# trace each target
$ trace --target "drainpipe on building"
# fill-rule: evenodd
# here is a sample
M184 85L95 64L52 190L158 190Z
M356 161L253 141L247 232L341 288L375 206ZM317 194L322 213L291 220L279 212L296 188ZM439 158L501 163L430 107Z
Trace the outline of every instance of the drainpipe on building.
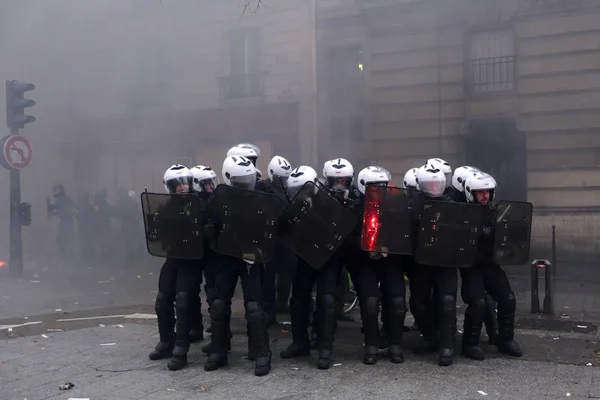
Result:
M311 14L310 16L311 22L311 99L311 141L311 153L309 159L306 161L312 165L316 166L318 162L319 152L319 144L318 103L318 96L317 61L317 0L310 0Z

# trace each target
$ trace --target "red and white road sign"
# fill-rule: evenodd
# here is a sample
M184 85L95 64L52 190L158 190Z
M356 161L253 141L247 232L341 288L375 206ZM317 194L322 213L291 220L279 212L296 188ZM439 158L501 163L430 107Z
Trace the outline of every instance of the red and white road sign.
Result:
M4 141L3 150L3 157L6 162L11 168L22 169L28 166L31 160L32 154L32 147L28 140L21 136L14 135L9 137Z

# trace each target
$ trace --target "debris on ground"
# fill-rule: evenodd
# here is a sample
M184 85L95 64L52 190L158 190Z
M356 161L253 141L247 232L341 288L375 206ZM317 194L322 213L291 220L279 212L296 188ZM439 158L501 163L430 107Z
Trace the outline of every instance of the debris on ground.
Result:
M67 382L60 385L59 386L59 390L63 391L72 389L75 385L74 384L70 382Z

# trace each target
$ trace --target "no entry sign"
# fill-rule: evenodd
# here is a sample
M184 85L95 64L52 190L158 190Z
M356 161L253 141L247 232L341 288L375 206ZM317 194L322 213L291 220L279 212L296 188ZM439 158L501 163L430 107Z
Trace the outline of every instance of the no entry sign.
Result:
M32 154L32 147L28 140L21 136L16 135L12 135L3 138L1 141L3 151L2 164L5 168L14 169L22 169L28 166L31 160Z

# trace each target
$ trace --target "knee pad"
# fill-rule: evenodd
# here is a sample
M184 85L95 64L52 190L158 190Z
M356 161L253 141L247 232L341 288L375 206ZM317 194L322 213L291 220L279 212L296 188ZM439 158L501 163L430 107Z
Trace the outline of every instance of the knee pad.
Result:
M504 303L502 308L507 312L514 312L516 308L516 298L514 294L511 290L508 294L503 300L503 301L498 303L500 307L500 303Z
M445 312L455 312L456 310L456 298L454 295L450 295L446 294L441 297L441 303L442 311Z
M260 302L256 301L250 301L245 304L247 322L250 324L256 322L262 323L265 319L265 315L264 310Z
M391 299L390 304L392 309L394 313L400 313L398 312L406 313L406 302L404 297L395 297Z
M155 304L155 309L158 310L173 310L173 298L170 296L161 292L159 292L156 297Z
M485 309L487 305L485 298L481 298L479 299L475 299L475 301L473 301L472 306L479 309Z
M361 309L368 315L377 315L379 311L379 299L376 297L365 297L367 298L360 299Z
M177 310L184 310L188 308L189 308L192 297L189 292L177 292L175 298L175 306Z
M337 303L335 296L331 294L324 294L317 299L320 304L322 305L322 309L325 315L334 314L336 313L336 309Z
M225 301L221 299L217 298L216 298L211 305L211 314L213 311L219 314L224 314L227 310L227 305Z

